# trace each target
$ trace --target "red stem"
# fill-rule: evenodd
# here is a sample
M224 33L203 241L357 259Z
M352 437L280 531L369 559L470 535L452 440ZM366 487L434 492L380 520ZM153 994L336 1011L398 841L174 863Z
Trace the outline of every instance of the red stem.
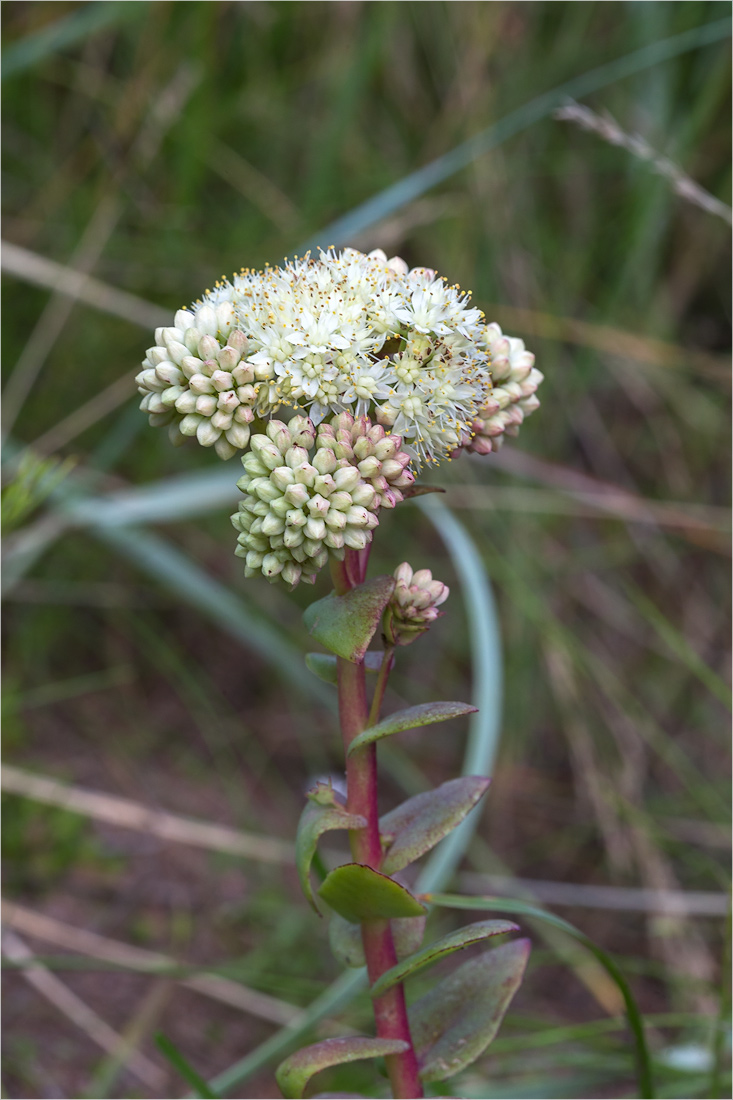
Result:
M347 757L347 807L350 813L362 815L368 820L366 828L350 832L353 860L378 870L383 858L378 825L376 744L372 744ZM373 1002L378 1037L403 1039L410 1047L403 1054L386 1057L394 1098L421 1098L423 1093L418 1074L418 1066L410 1034L403 988L401 983ZM353 738L369 724L364 662L357 664L338 658L339 708L344 745L347 750ZM397 959L390 924L387 920L362 921L362 935L370 984L397 963ZM362 581L366 572L367 555L348 550L343 568L336 567L333 571L335 588L342 593Z

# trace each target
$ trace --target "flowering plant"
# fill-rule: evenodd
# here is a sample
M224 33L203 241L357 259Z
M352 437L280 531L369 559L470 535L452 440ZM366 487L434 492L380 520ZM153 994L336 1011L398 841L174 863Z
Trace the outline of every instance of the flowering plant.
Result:
M404 562L390 575L366 579L369 551L382 508L392 508L416 492L420 470L466 452L491 454L539 404L535 393L542 377L521 340L506 336L469 302L471 298L427 268L410 269L400 258L331 249L264 271L243 270L176 315L172 326L158 329L136 381L151 425L166 426L175 445L191 437L226 460L243 451L242 499L232 520L247 577L261 572L270 582L312 583L328 563L335 591L307 608L304 623L328 653L308 655L310 670L337 686L348 783L345 800L330 783L320 782L309 793L296 838L296 859L303 892L318 912L310 875L319 839L327 830L348 830L352 860L330 870L316 893L332 912L330 940L336 957L347 966L367 966L377 1036L330 1039L295 1053L281 1065L276 1076L285 1097L302 1097L312 1075L328 1066L383 1055L395 1097L422 1097L422 1081L442 1081L469 1065L491 1041L525 970L529 941L508 940L457 969L407 1010L403 984L411 975L459 949L517 930L508 920L478 921L422 948L428 900L411 892L402 873L459 824L481 799L490 781L484 776L463 776L410 799L380 818L377 807L377 742L397 732L471 713L473 706L454 702L429 702L381 718L381 706L397 648L415 642L437 619L449 592L429 571ZM366 671L378 674L369 700ZM375 636L382 636L382 650L368 649Z

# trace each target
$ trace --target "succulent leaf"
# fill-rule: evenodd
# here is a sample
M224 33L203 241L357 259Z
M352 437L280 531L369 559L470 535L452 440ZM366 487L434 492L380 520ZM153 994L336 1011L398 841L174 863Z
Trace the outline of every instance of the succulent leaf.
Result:
M343 596L330 595L311 604L304 613L304 621L311 635L319 642L338 656L356 663L364 658L369 644L380 622L383 611L390 598L395 585L394 578L386 575L376 577L352 589Z
M491 937L518 930L518 926L513 922L502 920L490 920L472 924L452 932L405 959L384 973L371 988L371 997L378 997L397 984L426 967L457 951Z
M283 1061L276 1071L277 1082L286 1100L302 1100L311 1077L322 1070L337 1065L347 1064L358 1060L402 1053L408 1049L408 1044L402 1040L394 1039L381 1039L355 1036L351 1037L329 1039L301 1049Z
M306 653L305 660L306 666L316 676L324 682L337 685L337 660L334 654L314 653ZM382 665L383 651L369 651L364 656L364 665L367 673L377 673Z
M327 831L337 829L355 829L364 828L367 823L364 817L347 813L345 808L337 803L335 797L331 805L324 805L310 800L303 810L297 830L295 847L296 865L302 889L307 899L315 911L319 911L314 899L310 878L310 870L320 836Z
M480 1056L495 1036L508 1006L521 983L530 949L530 942L524 938L509 942L465 963L412 1005L409 1012L411 1034L418 1057L421 1078L426 1081L442 1081L458 1073Z
M380 867L383 873L391 875L402 869L430 850L465 818L486 791L490 782L488 778L476 776L465 776L444 783L432 791L424 792L409 799L380 819L380 833L391 841Z
M318 890L319 896L333 909L348 921L358 923L364 920L385 919L420 916L426 911L424 906L404 887L395 881L365 865L350 862L332 870Z
M441 722L455 717L477 712L477 708L467 703L438 701L432 703L416 705L394 713L373 726L367 728L353 739L348 750L348 755L361 748L395 733L425 725Z

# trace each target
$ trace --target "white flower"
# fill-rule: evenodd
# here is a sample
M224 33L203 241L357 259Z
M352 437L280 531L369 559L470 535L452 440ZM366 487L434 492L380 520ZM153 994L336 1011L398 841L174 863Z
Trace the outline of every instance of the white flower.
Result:
M158 329L137 381L151 424L168 424L174 441L194 435L203 446L214 446L223 459L248 446L250 424L289 408L309 415L316 424L349 408L356 417L367 416L400 435L415 466L439 461L479 436L486 441L511 431L536 405L535 391L541 378L521 340L503 335L497 325L485 325L481 311L470 306L470 297L426 267L409 270L403 261L376 250L368 255L350 249L322 251L263 271L245 270L209 291L188 310L179 310L171 327Z

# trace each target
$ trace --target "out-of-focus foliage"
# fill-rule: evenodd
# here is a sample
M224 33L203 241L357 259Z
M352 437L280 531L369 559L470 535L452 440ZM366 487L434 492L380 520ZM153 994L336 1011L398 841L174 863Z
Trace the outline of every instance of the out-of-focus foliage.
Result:
M282 259L355 207L563 82L673 36L696 32L730 15L718 2L576 3L260 2L40 3L5 5L3 127L4 265L5 416L12 439L3 510L19 525L8 542L5 675L11 764L184 815L292 840L307 786L342 767L328 685L293 674L293 655L308 647L299 612L328 585L290 595L240 575L227 503L150 532L106 527L102 538L64 509L79 491L104 495L202 469L227 469L200 448L173 450L137 410L132 381L152 337L155 308L172 313L225 273ZM431 476L474 536L498 595L506 658L503 738L484 816L455 887L487 894L505 873L532 881L540 902L559 884L576 886L558 912L620 958L650 1025L663 1096L724 1096L726 994L720 897L727 885L728 473L729 229L724 220L688 202L643 160L549 113L349 242L437 268L535 352L544 376L542 407L499 455L442 465ZM206 966L291 1004L308 1005L337 975L324 930L299 897L296 876L281 865L239 860L108 825L72 826L66 811L16 812L6 837L13 899L69 924ZM464 1097L627 1095L633 1087L632 1056L613 989L585 959L527 927L535 943L528 976L489 1054L454 1085ZM720 201L730 202L730 54L724 37L624 77L622 64L582 103L647 143ZM148 977L114 973L23 930L15 930L99 1014L163 1067L150 1036L161 1027L197 1071L209 1079L271 1037L275 1023ZM400 656L386 712L433 698L474 699L467 628L456 577L428 517L409 501L384 518L374 547L374 576L407 561L451 586L445 617ZM6 977L6 1095L156 1095L103 1055L16 973ZM388 776L384 809L457 773L463 746L439 725L402 734L379 749ZM50 292L38 258L84 271L131 298L83 287L103 309ZM367 1092L372 1071L355 1064L318 1087ZM708 915L660 911L638 888L670 891ZM264 1060L236 1095L276 1096L271 1068ZM349 1026L369 1027L369 1003L361 997L345 1013ZM456 926L445 913L431 916L433 940ZM433 979L418 977L410 994L417 998ZM185 1090L171 1069L167 1095Z

